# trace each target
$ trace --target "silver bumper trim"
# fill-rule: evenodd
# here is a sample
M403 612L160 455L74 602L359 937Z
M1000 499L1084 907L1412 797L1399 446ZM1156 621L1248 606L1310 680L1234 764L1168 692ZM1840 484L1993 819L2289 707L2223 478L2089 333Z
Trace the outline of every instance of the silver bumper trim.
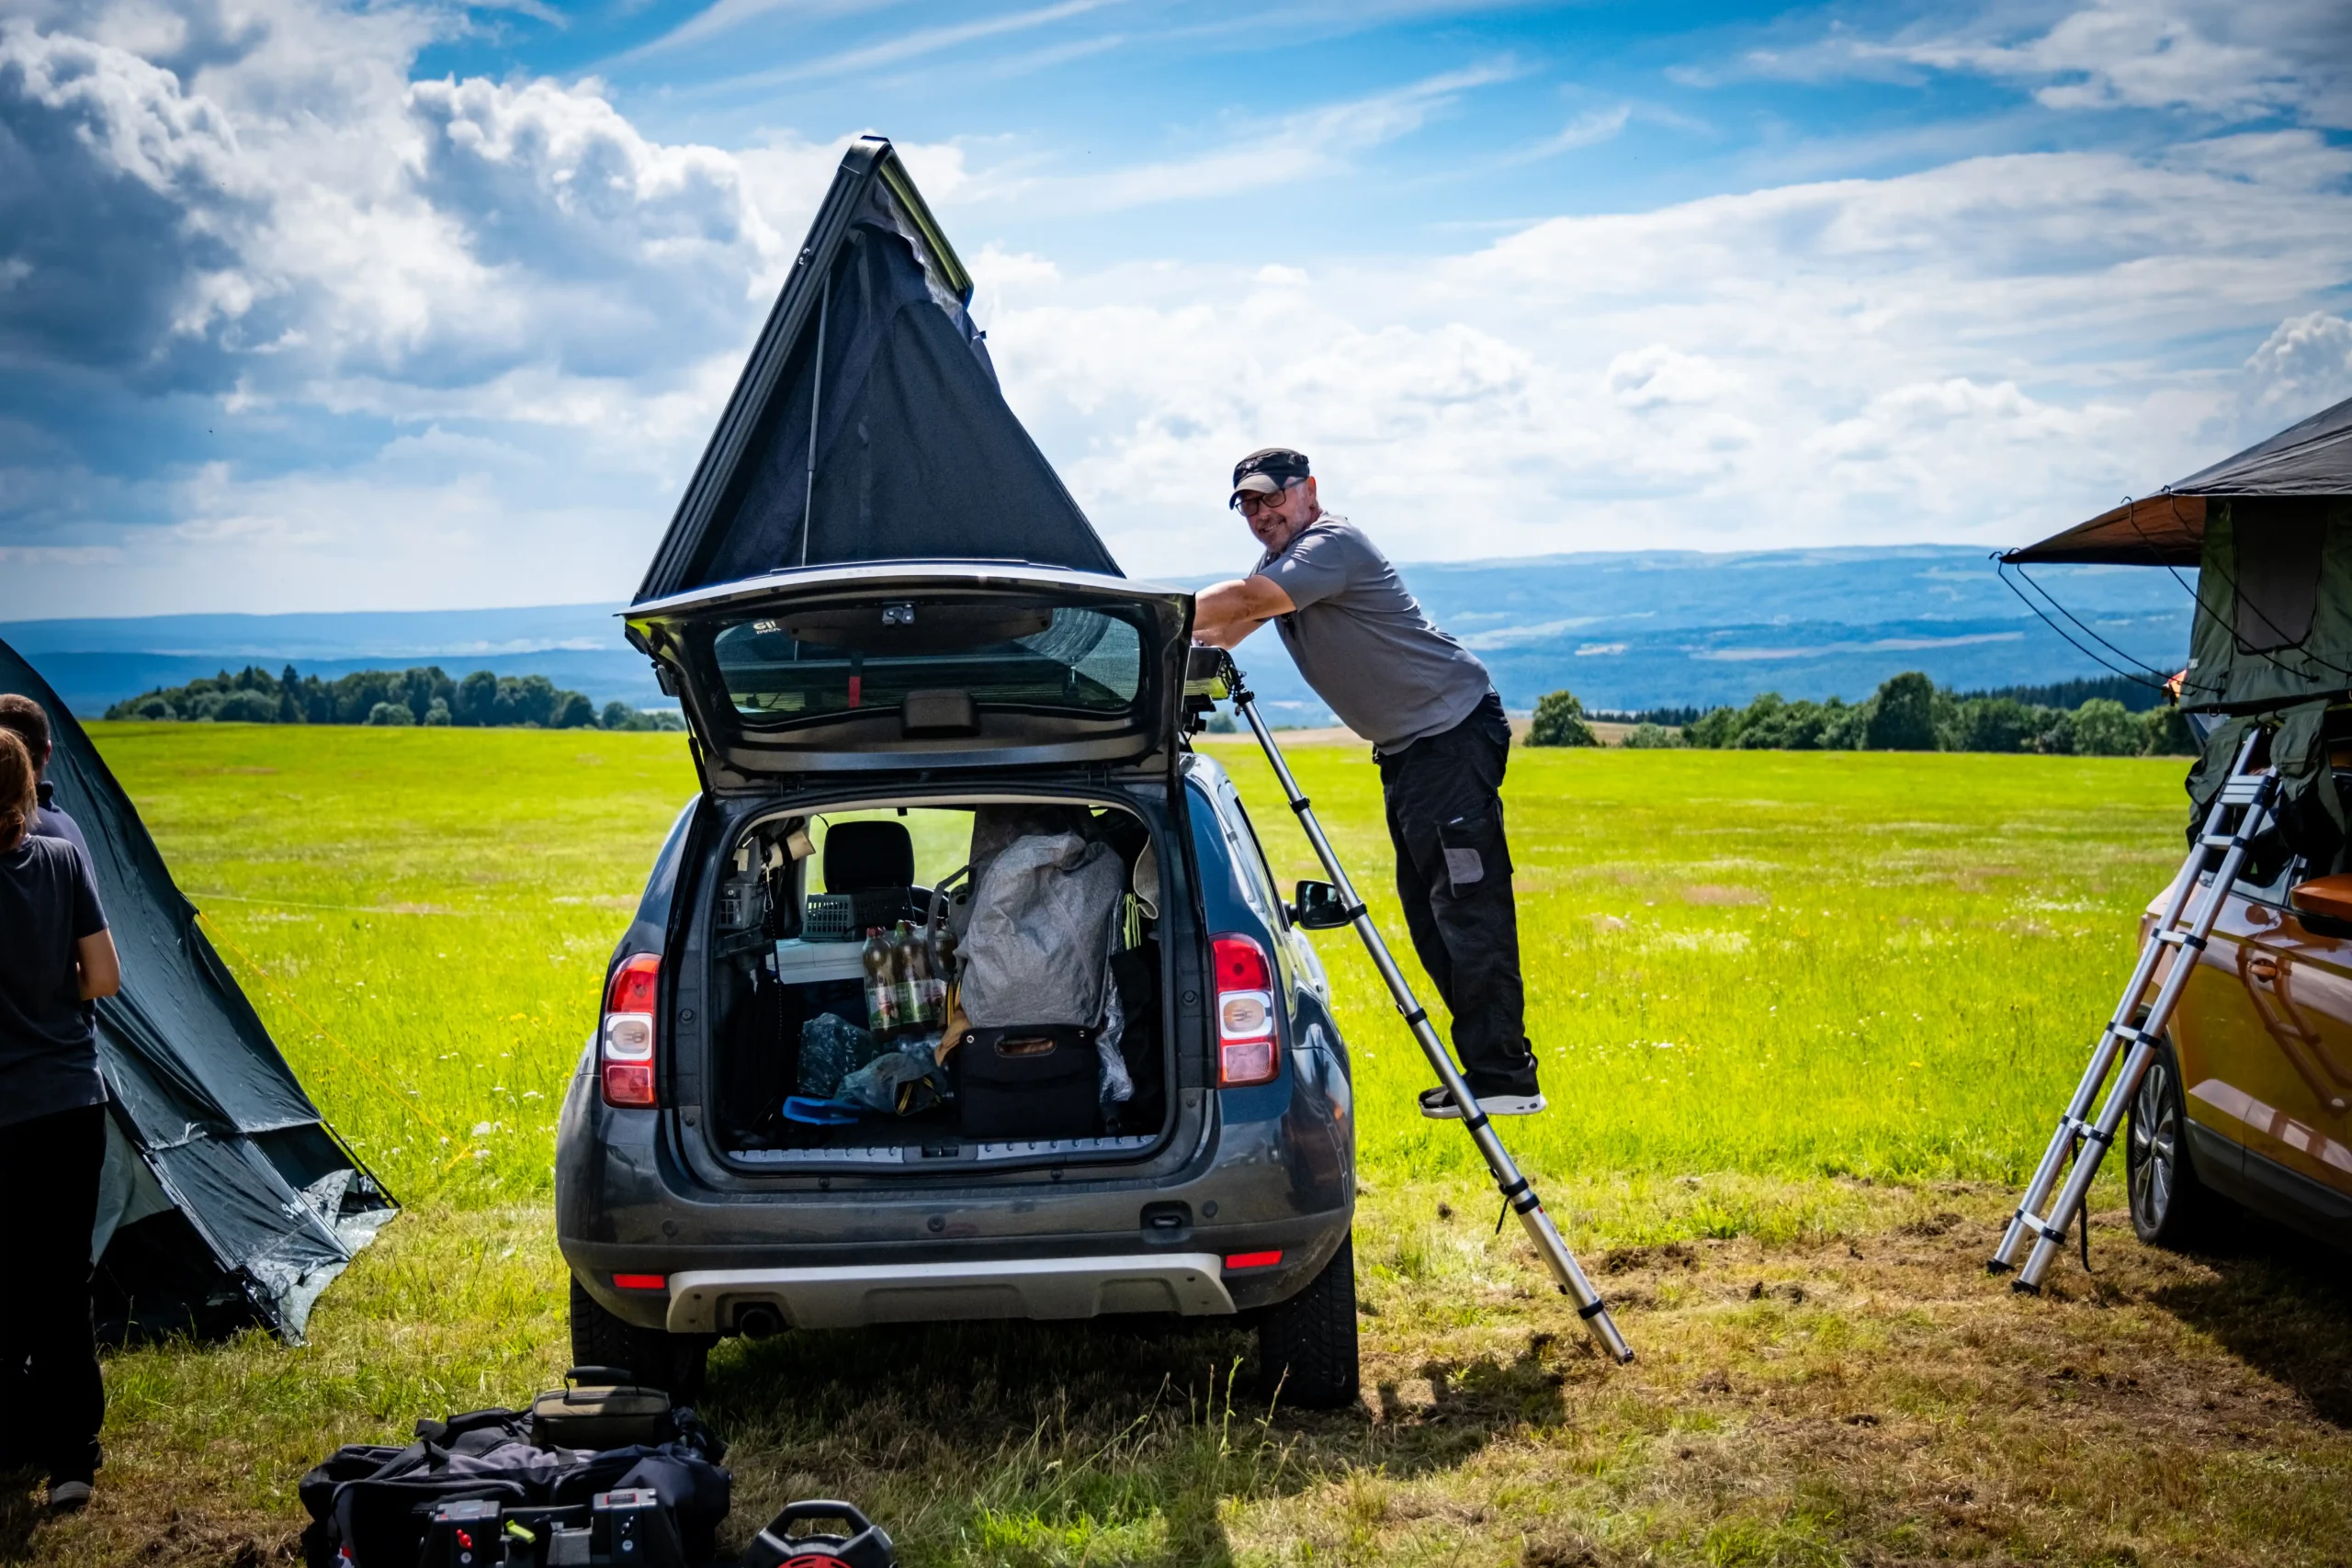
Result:
M1186 1316L1229 1314L1237 1310L1222 1281L1218 1255L1184 1253L1119 1257L689 1271L670 1276L669 1332L703 1334L729 1331L745 1307L768 1305L796 1328L831 1328L885 1323L1007 1319L1071 1319L1125 1313L1176 1313Z

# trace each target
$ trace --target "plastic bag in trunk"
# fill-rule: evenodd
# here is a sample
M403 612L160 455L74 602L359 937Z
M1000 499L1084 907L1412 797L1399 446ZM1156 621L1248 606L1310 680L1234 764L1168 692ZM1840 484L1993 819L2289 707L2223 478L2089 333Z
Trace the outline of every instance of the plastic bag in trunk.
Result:
M1113 933L1113 914L1127 883L1125 863L1111 845L1068 833L1018 838L993 857L980 874L962 952L961 1008L972 1025L982 1028L1060 1025L1092 1026L1102 1019L1104 977Z

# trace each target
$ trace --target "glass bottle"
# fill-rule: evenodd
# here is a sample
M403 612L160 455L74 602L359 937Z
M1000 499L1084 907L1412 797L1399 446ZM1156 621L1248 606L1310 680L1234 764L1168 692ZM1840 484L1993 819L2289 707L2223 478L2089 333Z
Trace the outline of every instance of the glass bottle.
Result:
M862 953L865 997L869 1016L869 1030L877 1041L887 1039L898 1030L899 1021L893 945L879 927L869 928Z
M903 1033L919 1034L926 1032L937 1022L929 990L930 978L922 947L906 919L897 923L893 945L900 1029Z

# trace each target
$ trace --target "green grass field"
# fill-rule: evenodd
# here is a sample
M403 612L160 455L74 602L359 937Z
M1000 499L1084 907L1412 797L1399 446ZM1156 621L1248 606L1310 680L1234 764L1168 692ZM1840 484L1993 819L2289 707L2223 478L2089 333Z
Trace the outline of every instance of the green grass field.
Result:
M1428 1072L1345 933L1319 939L1358 1066L1367 1407L1351 1416L1270 1413L1230 1393L1244 1339L1214 1329L1164 1339L1021 1325L883 1331L722 1348L710 1406L737 1442L740 1527L794 1493L853 1495L888 1521L912 1562L1822 1562L1917 1559L2333 1562L2352 1533L2352 1355L2339 1272L2282 1243L2210 1261L2147 1253L2105 1212L2094 1281L2068 1264L2051 1300L2018 1303L1977 1268L2127 966L2134 913L2178 862L2179 763L1940 755L1521 751L1507 786L1534 1036L1554 1110L1505 1129L1644 1357L1621 1372L1593 1358L1515 1228L1502 1236L1467 1140L1411 1114ZM166 1345L115 1353L103 1504L86 1518L6 1539L53 1561L270 1562L289 1551L299 1471L335 1442L400 1438L415 1416L527 1397L565 1364L560 1269L547 1213L555 1107L594 1019L605 957L693 777L675 736L98 725L94 733L315 1100L410 1208L321 1303L308 1347ZM1401 954L1374 769L1361 750L1317 745L1293 760ZM1282 876L1317 874L1253 750L1223 742Z
M1555 1111L1517 1135L1538 1169L2014 1179L2032 1161L2080 1066L2070 1043L2121 982L2138 909L2178 865L2179 765L1956 755L1519 750L1507 787L1531 1021ZM1345 936L1323 941L1367 1085L1366 1152L1374 1166L1473 1171L1476 1156L1457 1133L1396 1112L1428 1079L1418 1055L1385 1019L1385 996L1367 960ZM1302 758L1301 781L1374 904L1392 947L1410 950L1386 885L1392 856L1381 821L1376 769L1363 754L1320 747ZM1216 747L1238 777L1283 876L1321 874L1254 747Z

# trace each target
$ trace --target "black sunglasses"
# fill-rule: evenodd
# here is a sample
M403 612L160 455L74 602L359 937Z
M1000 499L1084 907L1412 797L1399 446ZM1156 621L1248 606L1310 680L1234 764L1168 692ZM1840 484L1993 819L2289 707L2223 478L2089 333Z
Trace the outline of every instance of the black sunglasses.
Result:
M1270 493L1243 491L1234 497L1229 505L1235 509L1247 509L1279 505L1295 480L1283 480L1283 489Z

